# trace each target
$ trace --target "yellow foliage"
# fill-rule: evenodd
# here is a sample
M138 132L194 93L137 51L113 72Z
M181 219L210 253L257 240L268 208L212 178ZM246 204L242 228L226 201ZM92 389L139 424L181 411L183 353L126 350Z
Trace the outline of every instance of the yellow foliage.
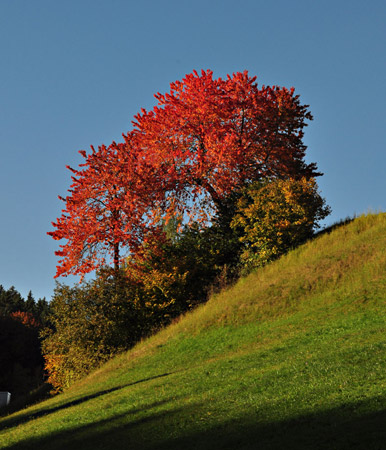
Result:
M300 179L273 180L268 182L253 184L246 189L238 203L237 212L232 222L232 227L237 230L240 236L240 240L244 245L244 251L241 257L247 269L264 264L303 242L313 234L314 229L318 227L318 221L327 216L330 211L329 207L325 206L325 202L318 193L315 179L304 177Z

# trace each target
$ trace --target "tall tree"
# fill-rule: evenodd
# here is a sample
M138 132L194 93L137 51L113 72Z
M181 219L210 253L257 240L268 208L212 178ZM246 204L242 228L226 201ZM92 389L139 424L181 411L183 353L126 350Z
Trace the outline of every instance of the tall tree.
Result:
M67 241L56 254L61 257L56 275L84 274L98 268L111 261L117 271L127 250L134 253L148 237L155 243L154 235L161 234L163 226L173 215L205 222L212 215L222 209L230 195L252 181L268 178L299 178L319 175L314 164L306 164L304 160L306 148L302 140L306 120L311 120L312 116L291 89L276 87L257 87L256 77L250 77L247 72L233 74L225 79L214 79L210 70L187 75L183 80L171 84L170 93L154 95L159 103L150 111L142 110L135 118L134 129L124 136L124 143L100 147L88 155L84 151L80 152L86 161L77 169L71 168L73 183L66 198L62 198L66 204L61 217L53 224L56 230L48 233L55 239Z

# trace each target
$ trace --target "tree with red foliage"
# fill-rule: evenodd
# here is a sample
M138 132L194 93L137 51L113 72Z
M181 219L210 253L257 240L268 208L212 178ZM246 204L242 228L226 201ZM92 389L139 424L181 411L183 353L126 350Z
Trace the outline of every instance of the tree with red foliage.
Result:
M148 113L145 109L135 117L134 130L148 158L158 167L168 164L170 177L174 179L174 189L167 194L172 198L181 200L182 209L186 210L186 199L202 197L216 206L232 192L250 181L275 177L282 178L320 175L316 172L316 165L304 163L306 147L302 141L305 121L313 119L306 105L301 105L298 96L294 96L294 89L264 86L258 90L255 77L250 77L247 72L233 74L225 79L213 79L213 74L210 70L187 75L183 80L171 84L170 94L155 94L158 104Z
M237 191L250 182L267 178L309 177L318 175L315 164L306 164L304 160L306 148L302 140L306 120L313 119L306 106L301 104L293 88L267 87L258 88L255 77L250 77L247 72L233 74L225 79L214 79L210 70L187 75L183 80L171 84L170 93L154 95L159 103L150 111L142 110L135 118L134 129L125 135L123 143L100 147L88 155L84 151L80 152L86 161L78 169L69 168L73 173L70 195L64 199L66 206L61 217L53 224L56 230L48 233L56 240L68 240L56 254L61 257L56 275L77 274L83 275L106 264L110 256L117 271L123 259L123 247L134 254L149 236L162 232L162 224L174 216L193 218L204 222L221 207L231 193Z
M38 329L41 325L36 319L32 313L23 311L17 311L10 314L10 317L15 320L21 323L27 327L32 328Z

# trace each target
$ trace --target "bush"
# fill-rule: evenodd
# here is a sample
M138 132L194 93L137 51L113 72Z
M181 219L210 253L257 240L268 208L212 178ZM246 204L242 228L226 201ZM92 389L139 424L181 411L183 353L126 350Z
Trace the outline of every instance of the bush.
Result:
M158 314L157 319L160 324L166 324L168 317L173 318L185 312L198 304L205 302L211 292L236 278L238 274L239 251L240 245L234 233L222 217L216 217L211 227L203 228L196 224L184 227L179 232L171 230L170 223L167 232L156 244L151 242L149 246L143 249L142 257L128 264L128 268L133 278L142 286L145 298L155 307L162 308L166 316L162 317Z
M256 183L246 187L237 203L236 213L231 223L232 227L238 235L243 247L241 261L244 267L244 273L255 267L261 266L277 258L289 250L303 243L313 235L315 229L319 227L318 222L330 213L330 208L325 205L325 201L318 192L316 182L313 178L309 179L303 178L297 180L293 179L282 180L278 179Z
M149 331L146 321L146 312L143 307L143 299L140 291L136 286L131 284L123 274L114 274L110 271L100 272L96 280L71 287L61 284L57 284L51 304L51 321L53 325L53 330L46 330L43 342L43 354L46 362L45 367L49 376L48 380L57 391L66 388L76 380L81 378L115 354L129 348Z

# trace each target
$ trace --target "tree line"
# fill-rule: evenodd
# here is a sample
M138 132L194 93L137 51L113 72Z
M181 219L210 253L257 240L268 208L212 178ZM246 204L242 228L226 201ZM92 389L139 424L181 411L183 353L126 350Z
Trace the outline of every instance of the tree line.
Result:
M0 391L7 391L11 392L13 400L25 396L31 391L40 387L45 382L44 369L44 361L41 349L40 333L49 323L50 308L46 298L35 300L30 290L26 299L13 287L6 289L0 284Z

